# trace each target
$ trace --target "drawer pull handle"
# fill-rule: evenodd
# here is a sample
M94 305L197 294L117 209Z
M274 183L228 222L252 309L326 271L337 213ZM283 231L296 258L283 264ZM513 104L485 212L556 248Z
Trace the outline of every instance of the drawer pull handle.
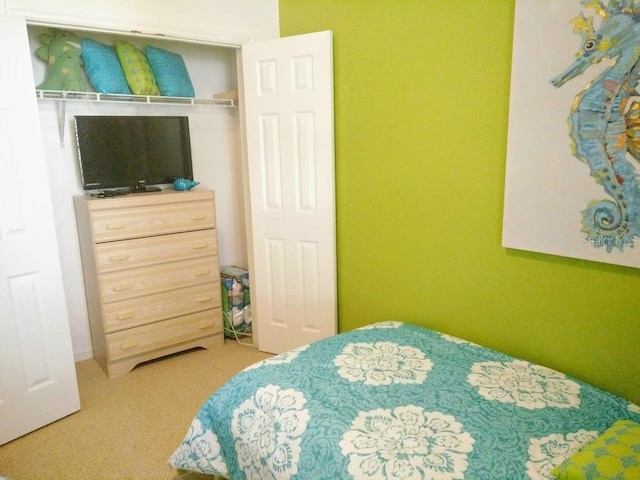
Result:
M206 243L203 243L195 245L192 246L192 249L197 250L201 249L205 249L205 248L209 247L209 244L205 242Z
M123 350L133 348L139 345L137 341L135 340L131 340L129 341L128 341L121 343L120 348Z
M110 223L105 226L106 230L117 230L125 228L125 224L121 222L116 222L118 223Z
M195 276L198 277L207 276L211 274L211 270L209 269L205 269L207 270L200 270L196 272L195 271Z
M117 285L112 288L113 291L118 292L128 290L132 288L133 286L131 283L127 284Z
M119 254L121 255L114 255L110 257L109 256L109 261L114 262L119 262L124 261L129 259L129 255L123 254Z
M135 317L135 312L125 312L118 314L116 317L117 320L127 320Z
M205 303L209 302L213 300L213 297L211 296L202 296L204 297L200 297L197 301L199 303Z
M203 220L207 218L205 214L194 214L191 216L191 220L194 221Z
M202 330L210 328L214 326L214 322L210 321L203 321L199 323L198 328Z

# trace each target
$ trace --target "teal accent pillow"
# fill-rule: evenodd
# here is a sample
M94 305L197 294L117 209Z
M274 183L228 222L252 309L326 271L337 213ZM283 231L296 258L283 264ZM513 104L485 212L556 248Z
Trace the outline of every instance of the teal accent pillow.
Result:
M123 41L115 41L116 52L128 84L134 94L156 96L161 94L156 83L155 78L148 61L144 53L130 43Z
M128 85L114 47L110 45L103 44L88 38L83 38L81 42L81 54L87 75L91 84L96 92L107 94L132 94L131 90Z
M160 91L161 95L165 96L184 97L195 98L195 92L184 61L181 55L152 46L146 46L146 54Z
M615 480L640 479L640 424L630 420L619 420L596 439L552 470L552 474L559 480Z

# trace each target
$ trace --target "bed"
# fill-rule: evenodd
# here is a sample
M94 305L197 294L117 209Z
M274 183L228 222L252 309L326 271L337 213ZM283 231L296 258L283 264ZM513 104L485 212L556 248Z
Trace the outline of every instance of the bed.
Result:
M640 479L640 408L630 402L558 372L425 328L401 322L382 322L335 336L256 363L232 378L206 401L190 424L186 436L169 459L169 465L179 470L199 472L237 480L303 479L307 480L366 479L452 480L461 479L492 480L543 480L568 477L572 467L593 473L603 452L612 445L627 448L619 456L623 476L598 478ZM578 457L599 442L605 446L580 462Z

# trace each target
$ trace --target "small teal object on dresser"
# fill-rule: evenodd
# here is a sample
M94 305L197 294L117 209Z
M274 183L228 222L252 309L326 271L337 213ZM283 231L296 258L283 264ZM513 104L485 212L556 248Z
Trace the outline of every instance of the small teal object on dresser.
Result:
M191 189L200 183L198 182L183 178L178 178L174 181L173 185L174 189L180 191L186 191Z

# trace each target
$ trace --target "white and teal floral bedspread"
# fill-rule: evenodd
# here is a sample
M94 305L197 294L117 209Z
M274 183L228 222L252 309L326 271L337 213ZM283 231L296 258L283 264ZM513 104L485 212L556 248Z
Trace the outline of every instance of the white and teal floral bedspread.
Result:
M168 462L175 468L218 475L235 480L305 479L310 480L364 479L443 480L542 480L553 479L549 471L621 418L640 420L640 409L629 402L557 372L431 330L399 322L385 322L332 337L258 363L244 370L213 394L196 415L185 438Z

